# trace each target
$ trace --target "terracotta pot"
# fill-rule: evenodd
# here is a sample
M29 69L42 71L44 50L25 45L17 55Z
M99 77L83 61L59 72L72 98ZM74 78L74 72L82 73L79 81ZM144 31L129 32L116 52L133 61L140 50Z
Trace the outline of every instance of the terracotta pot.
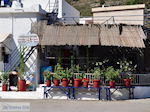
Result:
M2 91L7 91L8 89L8 84L4 84L6 83L2 84Z
M60 81L58 79L54 79L54 86L59 86Z
M62 81L62 86L64 87L68 87L69 80L68 82L67 78L63 78Z
M110 88L115 88L115 81L109 81L109 84Z
M74 87L79 87L81 82L81 79L74 79Z
M100 83L100 80L93 80L93 88L95 88L99 87Z
M46 86L51 86L51 80L46 80Z
M19 91L26 91L26 81L21 79L19 81Z
M125 87L130 87L131 85L131 79L124 79L124 83Z
M83 87L88 87L88 83L90 83L88 81L84 81L83 83Z

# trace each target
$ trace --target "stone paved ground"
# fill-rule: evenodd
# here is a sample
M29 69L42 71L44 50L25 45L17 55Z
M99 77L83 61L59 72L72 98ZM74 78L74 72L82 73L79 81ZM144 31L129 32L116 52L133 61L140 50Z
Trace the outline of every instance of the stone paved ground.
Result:
M7 100L0 99L0 102L4 104L6 102L19 102L17 103L26 102L30 102L30 112L150 112L150 99L133 100L117 101L84 101L60 100Z

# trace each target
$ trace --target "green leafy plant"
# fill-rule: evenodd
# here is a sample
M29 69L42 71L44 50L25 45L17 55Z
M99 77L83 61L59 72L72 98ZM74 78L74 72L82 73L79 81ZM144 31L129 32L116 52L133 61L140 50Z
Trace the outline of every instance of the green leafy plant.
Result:
M1 77L2 82L4 83L8 83L9 76L9 72L2 72Z
M23 80L26 78L24 77L25 75L24 68L25 66L24 61L25 51L27 47L20 47L20 65L17 69L17 70L19 74L19 78Z
M45 75L43 76L47 79L45 80L50 80L50 78L54 75L49 71L45 70L44 73Z
M133 76L131 75L134 70L136 70L137 65L134 65L133 67L132 61L129 62L125 61L121 61L116 63L120 65L120 77L124 79L133 79Z
M56 64L58 65L56 65L54 70L55 74L53 74L53 78L60 80L61 80L62 76L62 71L63 69L59 63Z
M105 70L104 64L108 62L110 60L105 60L102 62L96 62L95 66L97 67L94 68L93 75L93 79L98 79L98 81L103 74L104 76Z
M93 79L98 79L98 81L103 73L102 69L101 71L100 68L95 68L93 74Z
M76 79L83 79L83 73L77 73L76 75Z
M67 67L67 69L62 71L61 74L62 72L62 78L68 78L66 79L71 80L73 77L74 73L72 69L68 69Z
M120 71L119 69L116 70L111 66L107 68L105 72L106 80L109 81L116 81L114 80L118 79Z
M76 74L76 79L82 79L83 77L83 73L80 73L80 66L78 65L74 65L72 69L73 69L73 70Z

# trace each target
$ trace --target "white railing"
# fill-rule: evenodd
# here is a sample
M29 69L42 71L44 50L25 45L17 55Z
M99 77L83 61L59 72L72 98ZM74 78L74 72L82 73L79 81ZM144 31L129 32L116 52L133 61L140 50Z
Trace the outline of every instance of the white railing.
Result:
M131 75L135 78L132 80L132 85L138 85L136 86L140 85L138 86L144 86L148 85L149 87L150 83L150 74L133 74ZM89 84L93 84L93 74L91 73L85 73L84 78L88 78L90 80ZM107 82L105 77L101 77L100 80L102 85L108 85L108 80ZM123 80L119 79L116 81L117 86L118 85L123 85ZM77 74L75 74L74 77L75 78Z
M131 75L135 78L133 79L132 80L131 84L135 86L150 86L150 74L133 74ZM84 78L88 78L89 80L89 85L93 85L93 79L94 77L92 73L85 73ZM100 81L101 85L108 85L109 83L109 81L106 81L106 78L104 76L100 78ZM116 82L116 85L123 85L123 80L122 79L118 79ZM73 77L74 80L76 78L78 73L75 73ZM54 72L53 74L55 74Z

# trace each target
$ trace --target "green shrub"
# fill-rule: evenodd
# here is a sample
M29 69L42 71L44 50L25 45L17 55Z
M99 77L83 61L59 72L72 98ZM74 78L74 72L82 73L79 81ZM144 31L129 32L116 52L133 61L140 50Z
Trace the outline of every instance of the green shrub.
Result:
M109 81L114 81L118 79L120 71L119 69L116 70L111 66L107 68L105 72L106 80Z
M2 82L4 83L8 83L9 76L9 72L2 72L1 77Z

